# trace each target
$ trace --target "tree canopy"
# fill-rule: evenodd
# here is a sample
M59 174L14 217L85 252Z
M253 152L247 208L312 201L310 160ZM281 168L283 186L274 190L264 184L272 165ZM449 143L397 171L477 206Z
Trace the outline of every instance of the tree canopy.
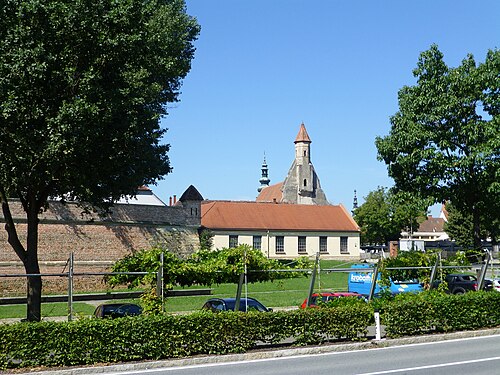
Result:
M500 211L492 208L492 203L500 202L500 50L489 51L484 62L477 65L472 55L468 55L457 68L451 68L446 65L437 46L433 46L421 54L414 72L417 82L414 86L405 86L398 92L399 110L391 119L390 135L376 138L379 159L387 163L389 176L393 178L397 189L432 198L436 202L451 202L459 211L471 214L473 226L473 244L480 248L480 224L482 215L489 215L494 219L498 219Z
M459 211L453 204L449 203L445 205L448 212L448 219L445 225L445 229L448 235L460 246L466 249L472 249L474 246L473 240L474 236L472 217L471 213ZM490 215L487 212L481 216L481 229L480 236L482 240L490 239L494 243L498 242L500 234L500 219L492 219Z
M383 187L378 187L378 189L369 193L363 204L354 211L354 218L361 229L361 242L364 244L386 244L390 241L399 239L402 230L406 230L410 233L418 229L419 224L426 218L426 211L429 204L426 199L422 199L407 193L396 193L391 189L387 189Z
M46 207L48 197L55 196L84 202L95 207L103 207L124 195L133 195L139 186L154 183L171 170L167 153L170 146L161 142L165 131L159 124L160 117L167 114L167 104L177 101L182 80L189 72L194 52L193 43L200 31L196 20L186 14L184 0L72 0L4 0L0 6L0 143L0 198L10 244L24 264L27 273L39 273L37 253L38 229L38 213ZM22 245L11 217L8 200L13 197L20 199L27 216L27 243ZM28 283L28 320L38 320L42 279L31 277Z

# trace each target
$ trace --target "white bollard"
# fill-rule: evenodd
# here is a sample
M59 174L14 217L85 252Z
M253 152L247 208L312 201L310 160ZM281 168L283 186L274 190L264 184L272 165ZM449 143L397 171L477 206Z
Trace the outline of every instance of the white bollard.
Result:
M375 310L374 314L375 324L375 340L381 340L381 334L380 315L378 311L379 310Z

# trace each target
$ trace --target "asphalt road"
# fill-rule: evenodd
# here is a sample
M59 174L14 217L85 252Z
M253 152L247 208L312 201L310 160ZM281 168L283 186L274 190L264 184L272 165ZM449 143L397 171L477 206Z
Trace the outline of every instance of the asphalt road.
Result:
M216 374L221 375L254 375L258 374L275 375L313 375L333 374L346 375L407 374L416 375L427 374L452 375L472 374L476 375L489 374L500 374L500 335L466 338L443 341L422 343L351 351L301 355L221 363L210 363L180 367L158 368L148 370L134 371L108 372L113 375L122 374L208 375Z

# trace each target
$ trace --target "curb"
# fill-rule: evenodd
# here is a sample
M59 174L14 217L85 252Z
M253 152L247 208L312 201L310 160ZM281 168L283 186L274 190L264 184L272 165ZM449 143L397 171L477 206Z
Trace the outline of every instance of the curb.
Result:
M500 335L500 328L459 332L390 339L375 340L363 342L332 344L327 344L319 346L313 346L262 351L256 351L240 354L217 355L166 360L137 362L131 363L103 365L91 367L66 368L64 369L56 368L52 370L35 371L32 369L17 373L27 373L39 375L71 375L98 374L166 368L181 367L185 366L209 364L233 362L288 357L292 356L309 355L370 349L412 344L443 341L483 336Z

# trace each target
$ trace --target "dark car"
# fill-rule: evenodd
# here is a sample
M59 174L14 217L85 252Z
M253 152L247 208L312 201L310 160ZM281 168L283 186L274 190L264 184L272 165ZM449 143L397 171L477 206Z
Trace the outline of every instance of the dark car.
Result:
M366 300L366 298L361 294L354 292L326 292L322 293L313 293L309 307L318 307L319 301L320 300L325 303L326 303L337 298L348 297L354 298L358 298L362 300ZM307 297L300 307L301 308L307 308Z
M448 288L447 292L453 294L463 294L469 291L478 291L479 283L476 276L468 274L448 274L445 278ZM484 280L484 290L489 291L493 289L493 284L491 280ZM434 282L433 287L436 289L441 282L442 281L438 280Z
M94 312L94 316L98 318L116 318L128 316L136 316L142 314L142 308L136 304L128 303L108 303L106 304L102 304L97 307Z
M235 311L235 306L236 298L210 298L202 307L202 309L207 310L215 312L226 311ZM257 300L253 298L241 298L240 301L239 311L248 311L269 312L273 310L265 306Z

